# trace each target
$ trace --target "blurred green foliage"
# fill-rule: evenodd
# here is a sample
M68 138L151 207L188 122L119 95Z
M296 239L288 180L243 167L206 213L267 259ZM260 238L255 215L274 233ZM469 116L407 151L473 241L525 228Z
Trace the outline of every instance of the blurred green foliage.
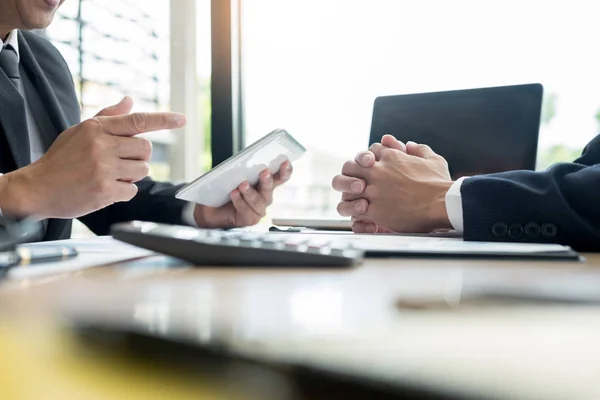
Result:
M200 89L199 94L199 103L201 108L199 112L201 113L203 120L203 128L201 134L203 134L204 143L203 146L204 150L199 159L199 163L201 172L206 172L212 168L211 134L212 133L211 124L211 115L212 111L211 102L211 95L210 78L205 78L200 80L199 85Z
M583 149L561 144L539 149L537 167L538 170L543 170L554 164L561 162L572 162L580 156ZM541 125L549 125L556 115L557 113L557 103L559 99L557 94L552 92L544 95L542 106L541 121ZM599 109L595 116L600 130L600 111Z
M581 155L582 149L580 148L575 148L564 145L555 145L541 150L539 150L537 166L537 170L543 170L554 164L561 162L572 162Z
M555 93L549 93L544 95L543 100L541 114L541 125L548 125L556 115L556 104L559 96Z

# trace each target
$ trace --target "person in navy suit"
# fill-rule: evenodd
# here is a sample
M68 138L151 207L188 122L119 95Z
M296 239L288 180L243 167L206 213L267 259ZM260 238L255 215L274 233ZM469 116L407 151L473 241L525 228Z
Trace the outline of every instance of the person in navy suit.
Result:
M393 232L417 233L443 229L453 229L462 232L465 240L554 243L568 245L579 251L600 252L600 134L586 146L581 157L571 163L559 163L542 172L516 171L468 177L452 182L446 160L426 145L409 142L405 144L386 134L381 142L358 154L354 160L345 163L341 174L333 178L332 187L343 194L337 212L353 218L353 230L360 233Z
M94 118L81 122L80 109L70 71L63 57L49 41L30 30L46 28L50 23L64 0L0 0L0 212L5 217L20 218L32 216L44 221L43 240L65 239L71 235L71 218L78 218L97 234L108 234L111 224L132 220L194 225L209 228L223 228L256 224L272 201L274 188L289 179L292 171L290 163L284 163L280 171L273 175L267 170L263 171L256 188L245 182L231 193L231 202L223 207L215 208L192 204L176 199L173 194L182 186L155 182L147 177L152 149L151 142L137 134L156 130L179 128L185 124L185 116L175 113L130 113L134 103L128 96L117 104L101 111Z

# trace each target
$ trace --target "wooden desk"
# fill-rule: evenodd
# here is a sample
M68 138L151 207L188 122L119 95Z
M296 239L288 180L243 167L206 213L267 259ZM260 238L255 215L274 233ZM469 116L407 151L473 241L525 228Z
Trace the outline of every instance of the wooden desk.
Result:
M3 320L21 327L53 326L65 309L82 310L87 315L128 322L153 332L183 335L202 343L218 340L239 353L275 360L283 359L342 370L351 375L361 373L376 378L456 396L530 398L600 398L597 380L600 375L600 307L586 306L474 304L456 308L423 309L398 306L398 302L418 305L431 300L457 300L464 286L493 282L517 283L531 282L551 275L568 279L575 274L600 274L600 255L588 255L585 263L553 263L464 260L388 259L367 260L364 265L348 270L192 268L178 261L158 256L139 261L28 281L4 282L0 287ZM41 333L27 327L17 343L38 343ZM28 346L30 353L37 348Z

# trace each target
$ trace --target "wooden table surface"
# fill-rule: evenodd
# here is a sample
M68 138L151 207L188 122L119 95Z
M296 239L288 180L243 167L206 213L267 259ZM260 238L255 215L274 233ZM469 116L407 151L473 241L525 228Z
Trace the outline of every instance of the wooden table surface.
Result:
M588 305L532 304L465 300L466 290L484 285L533 285L551 277L565 281L600 278L600 255L589 255L583 263L561 262L417 259L405 258L371 259L353 269L267 268L195 268L176 260L160 256L32 280L6 281L0 285L0 298L3 333L0 356L12 353L24 366L0 379L0 393L17 394L23 398L36 398L37 388L25 385L36 376L30 366L35 365L41 378L54 374L45 390L61 381L60 394L73 393L82 398L82 390L91 398L136 398L132 386L140 398L161 398L165 393L146 383L135 386L136 378L118 381L126 376L113 368L93 372L119 384L98 385L102 379L60 380L71 373L54 369L52 359L64 360L63 350L47 353L63 344L62 321L67 317L110 321L155 334L176 335L204 346L218 343L239 354L266 360L289 362L400 385L460 397L535 398L600 398L600 345L600 306ZM219 384L203 386L206 398L251 398L227 391ZM179 385L181 398L201 396L196 380L192 386ZM94 360L79 357L70 368L80 371ZM271 398L301 398L289 395L268 391ZM46 354L47 368L42 370L37 356ZM261 391L256 398L269 398Z

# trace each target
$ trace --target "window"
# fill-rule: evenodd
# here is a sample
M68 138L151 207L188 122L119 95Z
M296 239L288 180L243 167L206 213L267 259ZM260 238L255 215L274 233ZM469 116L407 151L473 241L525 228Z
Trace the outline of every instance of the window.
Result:
M600 75L597 71L597 36L595 7L592 2L487 1L329 0L242 0L242 44L245 142L249 144L276 127L285 127L310 150L297 164L293 180L278 191L271 215L296 214L334 217L339 196L330 189L331 178L340 171L343 162L365 147L368 141L373 100L380 95L538 82L545 86L544 112L540 135L539 167L543 168L557 161L570 161L598 131L600 120Z
M82 109L82 120L91 117L101 109L117 102L126 94L131 95L135 102L134 111L156 111L169 109L169 1L149 2L141 0L128 0L120 1L80 0L65 2L58 12L54 22L47 28L46 33L66 59L73 75ZM153 177L162 180L169 179L169 145L172 141L170 132L156 132L145 135L155 144L151 165Z
M205 47L206 43L210 44L210 38L205 29L198 29L198 39L187 34L195 31L196 19L203 28L210 19L210 3L206 0L147 1L143 0L73 0L65 2L58 12L54 21L44 32L64 56L71 70L82 109L82 118L89 118L103 108L117 102L126 94L131 95L135 102L134 111L158 111L169 110L175 104L190 104L199 108L187 113L188 123L194 130L186 131L186 137L197 136L197 142L202 143L209 126L203 122L209 120L204 116L211 111L208 84L210 77L210 47ZM186 147L187 142L178 142L184 135L167 131L145 134L153 143L153 155L151 163L151 176L157 180L182 179L187 175L195 176L210 165L210 159L202 149L210 149L210 145L183 155L181 149ZM179 54L185 55L184 66L173 73L171 68L170 57L174 39L178 41L175 45L180 47L182 42L191 45L191 52L187 46ZM77 222L74 226L74 237L91 234ZM172 10L179 12L175 14L176 23L171 25ZM186 77L177 81L172 75ZM198 159L188 160L189 153ZM190 16L192 21L179 21ZM186 12L197 9L198 14ZM195 50L196 43L203 48ZM198 75L198 84L193 83ZM181 29L173 31L174 26Z

